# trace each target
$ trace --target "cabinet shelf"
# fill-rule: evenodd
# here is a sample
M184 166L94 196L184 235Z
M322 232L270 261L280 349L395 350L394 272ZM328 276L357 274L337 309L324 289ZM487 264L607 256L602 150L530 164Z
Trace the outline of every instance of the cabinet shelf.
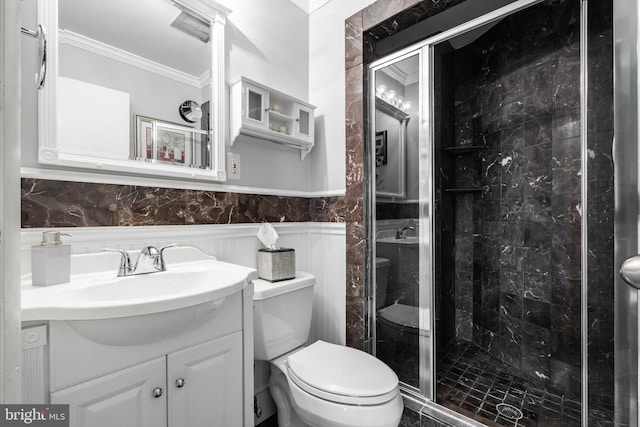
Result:
M269 109L269 114L270 118L274 118L277 120L292 121L296 120L295 118L284 114L285 113L274 111Z
M230 146L234 145L240 135L246 135L261 140L271 141L283 145L301 150L301 159L304 159L314 146L314 106L283 93L275 90L241 76L230 82L231 135Z

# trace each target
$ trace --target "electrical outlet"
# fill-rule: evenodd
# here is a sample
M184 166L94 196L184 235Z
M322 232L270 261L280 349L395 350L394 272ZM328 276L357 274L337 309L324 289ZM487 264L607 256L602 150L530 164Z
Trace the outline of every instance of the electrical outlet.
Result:
M235 153L227 152L227 178L230 180L239 180L241 175L240 160L240 155Z

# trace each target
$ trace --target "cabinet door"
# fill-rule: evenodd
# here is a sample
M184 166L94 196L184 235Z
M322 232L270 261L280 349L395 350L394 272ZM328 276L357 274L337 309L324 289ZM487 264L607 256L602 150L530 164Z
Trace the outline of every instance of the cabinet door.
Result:
M265 89L243 82L242 93L243 100L242 101L242 119L243 125L247 125L267 129L268 127L268 117L269 95Z
M297 103L295 105L294 116L296 120L294 128L294 136L305 140L313 143L314 129L314 113L313 109Z
M166 426L166 361L165 356L145 363L110 374L55 392L51 394L51 403L64 403L70 405L70 427L151 427Z
M242 332L237 332L218 339L168 355L169 409L169 426L192 427L223 426L242 426L243 420Z

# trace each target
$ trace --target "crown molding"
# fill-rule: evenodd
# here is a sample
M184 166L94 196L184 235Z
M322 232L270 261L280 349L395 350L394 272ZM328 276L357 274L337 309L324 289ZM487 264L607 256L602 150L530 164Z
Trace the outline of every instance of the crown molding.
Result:
M150 60L115 47L68 30L59 30L59 42L85 50L120 62L176 81L202 90L204 81L208 84L209 72L207 72L202 76L195 76Z
M381 69L381 71L388 75L388 76L402 84L404 87L410 84L417 83L419 79L419 75L418 71L408 74L404 72L398 67L394 64L388 66Z

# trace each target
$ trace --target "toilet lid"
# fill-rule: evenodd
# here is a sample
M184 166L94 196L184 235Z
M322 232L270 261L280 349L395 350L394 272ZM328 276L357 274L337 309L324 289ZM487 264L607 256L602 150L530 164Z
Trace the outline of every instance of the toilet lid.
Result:
M380 309L377 314L382 318L388 321L401 326L417 329L419 328L419 311L418 307L397 303Z
M394 398L398 391L398 379L395 373L385 364L371 355L359 350L343 346L317 341L311 345L289 356L286 363L289 377L296 385L312 395L335 402L348 404L367 405L372 405L384 403Z
M378 257L376 257L376 268L380 268L385 267L390 265L390 260L386 258Z

